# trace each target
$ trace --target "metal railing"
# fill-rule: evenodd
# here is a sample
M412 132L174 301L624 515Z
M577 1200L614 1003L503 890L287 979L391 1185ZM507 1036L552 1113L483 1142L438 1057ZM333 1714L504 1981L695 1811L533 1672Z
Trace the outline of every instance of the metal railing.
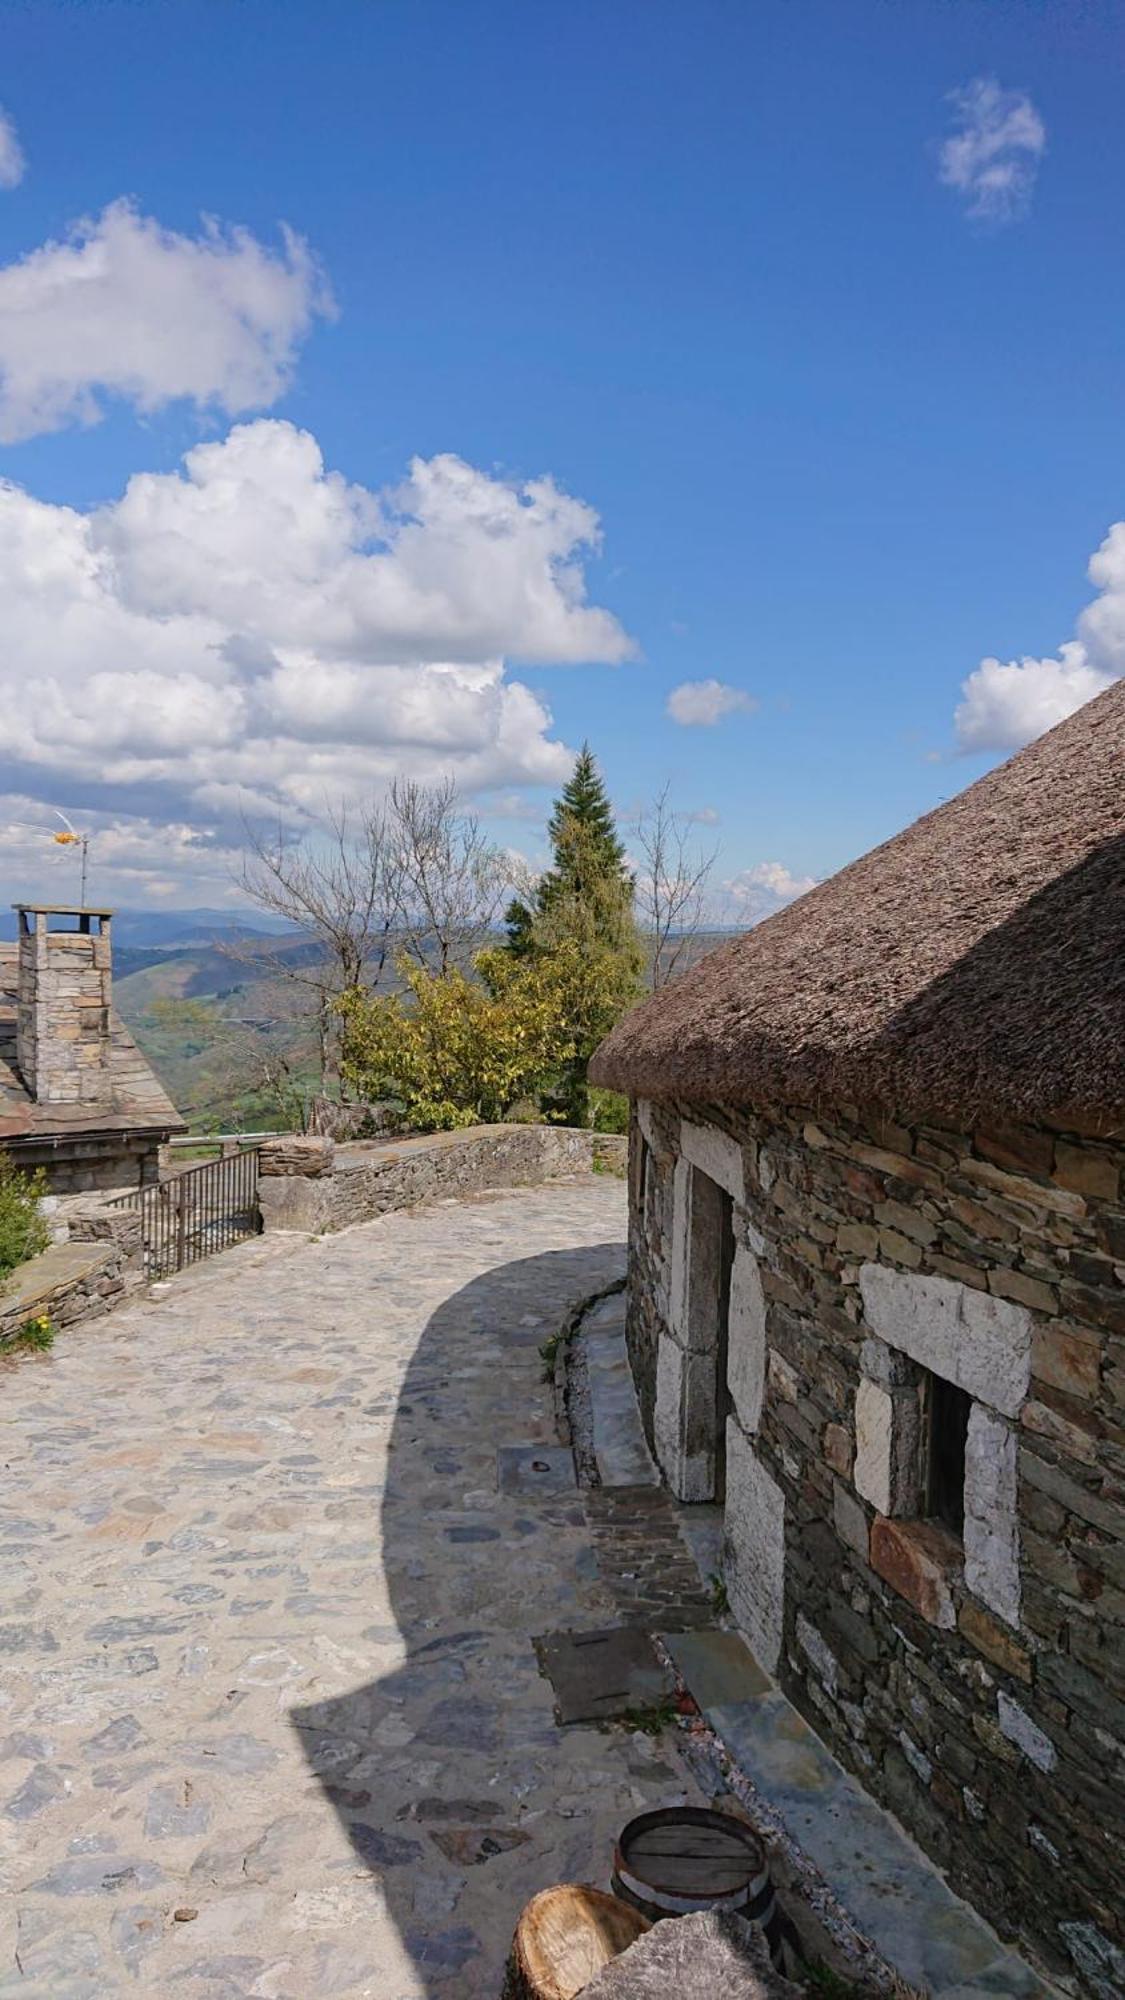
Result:
M146 1276L152 1278L168 1276L259 1232L261 1224L257 1193L259 1149L254 1147L185 1169L155 1184L116 1199L111 1205L137 1209L141 1212Z

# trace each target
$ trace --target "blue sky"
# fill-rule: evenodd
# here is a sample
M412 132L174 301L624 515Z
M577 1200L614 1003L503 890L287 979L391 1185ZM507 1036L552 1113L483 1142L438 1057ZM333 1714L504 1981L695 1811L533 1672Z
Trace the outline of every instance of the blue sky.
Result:
M678 806L713 818L736 908L751 914L892 833L1125 668L1125 529L1090 580L1086 566L1125 512L1120 192L1125 170L1125 30L1119 5L954 0L721 4L260 4L30 7L6 10L0 97L13 137L0 203L0 470L19 489L0 548L9 731L0 771L13 894L45 886L31 825L55 804L92 829L103 891L129 903L214 901L224 891L242 810L280 814L296 832L325 796L383 784L392 769L455 770L506 840L532 851L567 747L590 737L624 813L671 778ZM383 499L379 521L324 528L324 481L276 423L313 434L329 471ZM202 214L248 232L196 258ZM957 737L964 683L987 657L1033 666L973 683ZM88 217L82 269L48 249ZM184 453L216 452L185 507ZM541 475L591 514L527 497ZM284 534L260 506L262 493L288 495ZM439 469L402 493L412 459ZM282 222L309 248L282 250ZM572 595L579 566L590 616Z

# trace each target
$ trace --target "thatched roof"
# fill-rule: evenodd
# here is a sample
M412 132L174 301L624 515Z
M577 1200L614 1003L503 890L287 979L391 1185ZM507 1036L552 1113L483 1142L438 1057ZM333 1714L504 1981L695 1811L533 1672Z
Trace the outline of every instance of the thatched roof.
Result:
M632 1094L713 1104L856 1103L964 1122L981 1113L1125 1129L1125 685L1122 680L1014 758L737 940L717 950L627 1016L600 1047L589 1072L596 1083Z

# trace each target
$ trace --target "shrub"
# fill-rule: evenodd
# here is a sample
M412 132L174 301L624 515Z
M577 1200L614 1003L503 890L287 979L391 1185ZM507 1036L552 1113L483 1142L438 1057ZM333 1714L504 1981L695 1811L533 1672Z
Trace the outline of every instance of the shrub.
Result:
M408 990L408 1000L349 992L339 1004L343 1016L342 1071L350 1086L363 1097L391 1091L404 1103L406 1123L418 1130L449 1129L499 1121L535 1088L548 1065L572 1053L562 1021L562 998L555 966L526 965L499 951L477 954L476 969L483 975L474 981L455 968L441 977L404 961L399 968Z
M629 1098L612 1091L589 1087L590 1125L595 1132L625 1136L629 1130Z
M50 1241L49 1231L40 1209L40 1199L46 1192L46 1180L41 1168L30 1174L18 1170L6 1155L0 1153L0 1283L20 1264L44 1250Z

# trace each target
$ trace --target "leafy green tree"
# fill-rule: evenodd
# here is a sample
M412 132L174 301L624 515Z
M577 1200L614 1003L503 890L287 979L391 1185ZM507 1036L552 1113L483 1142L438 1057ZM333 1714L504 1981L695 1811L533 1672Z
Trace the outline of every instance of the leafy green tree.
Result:
M343 1020L342 1068L345 1082L365 1099L391 1093L404 1100L408 1122L419 1128L441 1128L501 1119L523 1100L537 1096L548 1117L587 1126L592 1113L585 1075L593 1048L639 993L644 956L633 916L633 883L605 789L589 746L585 746L551 816L552 866L529 893L508 909L506 943L476 951L470 974L446 961L438 968L400 956L397 968L408 992L384 999L355 987L339 1005ZM598 1102L598 1116L613 1118L621 1108Z
M410 996L381 997L355 989L343 998L342 1068L346 1080L362 1098L393 1094L403 1099L407 1122L418 1129L444 1129L502 1120L515 1105L535 1093L545 1072L570 1053L565 1024L568 996L567 963L553 959L517 960L501 948L477 954L475 980L455 966L438 973L403 958L398 966Z

